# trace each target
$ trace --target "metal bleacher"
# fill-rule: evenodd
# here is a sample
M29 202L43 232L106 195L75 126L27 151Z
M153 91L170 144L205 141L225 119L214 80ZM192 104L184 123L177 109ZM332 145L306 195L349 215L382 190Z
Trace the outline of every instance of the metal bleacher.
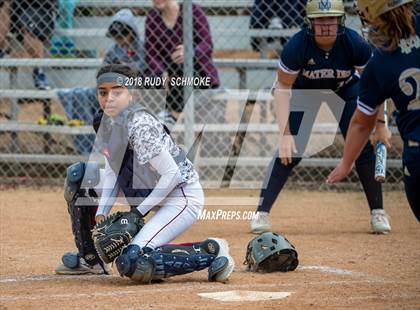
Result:
M46 91L17 89L17 85L13 83L17 80L16 76L20 68L37 66L47 68L97 68L101 63L102 59L0 59L0 69L8 70L11 89L0 89L0 99L11 99L11 110L17 111L17 100L22 98L41 99L50 99L55 98L58 89ZM12 121L0 123L0 132L34 132L42 134L51 134L55 133L73 135L93 133L91 126L70 127L66 126L46 126L17 122L13 116ZM246 76L247 70L258 69L265 69L276 70L277 60L247 59L214 59L218 68L229 68L237 71L240 77L238 87L240 89L246 89ZM32 154L22 154L9 153L0 155L0 162L65 163L70 163L79 160L86 160L88 156L78 155ZM257 124L242 124L238 125L230 124L206 124L206 132L259 132L274 133L278 131L277 125L273 124L261 123ZM271 158L232 158L198 158L196 165L214 165L218 163L230 163L234 161L235 165L243 165L266 166ZM302 166L315 167L333 167L338 163L338 159L315 158L303 159ZM335 130L333 125L314 129L323 133ZM256 93L250 92L248 99L251 104L257 100ZM180 132L184 130L184 125L175 125L173 132ZM390 160L389 167L398 167L399 160ZM204 124L195 124L194 131L199 132ZM248 116L245 121L250 120Z
M260 47L261 51L261 58L267 58L267 38L276 37L282 37L289 38L299 30L298 28L284 29L249 29L249 17L255 0L231 0L227 1L215 0L195 0L194 3L198 4L206 11L213 38L218 38L214 40L214 47L216 50L241 49L251 49L250 42L251 37L257 37L261 39ZM77 21L78 28L70 29L56 29L57 34L74 38L78 46L89 48L93 43L99 47L106 48L112 42L107 38L103 39L109 22L109 17L105 16L92 16L84 17L80 16L75 18ZM77 9L111 9L115 11L122 8L141 9L147 10L153 6L152 1L146 0L122 0L116 1L94 0L81 0L77 2ZM140 29L144 29L145 15L135 17ZM347 0L345 3L346 10L351 11L355 1L351 0ZM358 22L358 18L356 18L353 22ZM94 38L101 37L100 41ZM354 17L349 16L351 20Z
M213 37L218 39L213 41L215 49L250 49L250 37L257 36L262 38L264 43L264 38L276 36L291 37L298 29L284 29L278 30L260 29L249 30L249 16L254 0L215 1L207 0L198 0L193 2L199 5L208 12L223 12L222 16L218 14L208 14L208 19ZM109 22L109 16L79 16L74 18L78 27L73 29L57 29L57 34L72 37L75 39L77 45L83 48L89 48L93 43L100 48L106 48L112 42L107 38L103 39ZM79 0L76 7L81 10L86 9L111 9L115 11L122 8L126 8L146 10L152 7L152 1L144 0L137 1L133 0L107 1L95 0ZM145 18L144 14L136 17L136 22L140 29L144 29ZM102 39L97 40L98 36Z
M25 87L19 82L19 72L32 67L43 67L50 71L69 72L76 69L93 74L103 61L99 58L83 58L55 59L51 58L39 59L20 59L10 58L0 60L0 73L8 75L8 83L2 82L2 85L8 84L9 86L0 89L0 100L9 99L11 121L0 123L0 133L12 132L16 139L18 132L30 132L44 134L51 134L56 133L72 135L92 133L92 128L88 126L71 127L67 126L44 126L17 121L18 107L18 100L26 98L44 100L55 98L59 87L49 91L35 90ZM248 29L249 18L246 14L241 16L209 16L210 27L218 30L212 32L213 37L217 37L215 48L220 49L241 48L250 49L249 40L251 36L267 37L278 36L291 37L298 29L291 29L271 30L267 29L255 30ZM104 38L106 28L109 22L109 17L78 17L78 28L70 29L56 29L56 34L75 38L77 46L90 43L95 40L95 44L100 42L99 46L107 47L111 42ZM218 69L234 71L237 76L236 85L228 85L233 88L244 89L251 88L247 81L249 73L256 70L268 72L271 77L277 67L277 60L261 59L220 59L213 59ZM0 163L69 163L79 160L86 159L86 156L72 155L42 154L21 154L13 153L0 154ZM77 8L150 8L153 3L149 0L122 0L118 1L80 0L77 4ZM261 123L259 124L243 124L238 127L227 124L221 125L206 125L206 130L216 132L237 132L241 131L277 133L277 125ZM205 8L217 8L237 10L249 10L253 4L254 0L213 1L208 0L194 1ZM235 165L245 165L266 166L270 158L242 158L238 159L211 158L198 158L197 165L213 165L233 160ZM330 158L308 158L301 163L305 166L317 167L332 167L338 163L338 159ZM138 17L139 29L144 29L144 16ZM176 125L173 132L183 132L183 125ZM198 132L202 129L202 124L194 124L194 130ZM389 166L399 166L399 161L393 160L389 162ZM322 132L329 132L332 128L317 128ZM256 103L251 92L249 99L250 103ZM264 79L266 85L271 85L272 79ZM220 27L220 23L231 26L227 27ZM217 23L218 27L211 27ZM231 40L234 36L237 40ZM259 88L261 84L254 87Z
M11 132L15 133L24 132L31 132L43 134L52 134L56 133L72 135L92 133L92 128L88 126L71 127L65 126L44 126L19 122L16 121L18 109L18 100L23 98L38 99L52 99L56 97L57 89L47 91L22 89L18 89L17 77L20 69L30 68L34 66L53 69L87 69L96 70L103 61L100 59L12 59L0 59L0 70L8 70L10 89L0 89L0 99L9 99L11 102L11 121L0 124L0 132ZM252 69L275 69L277 65L277 60L272 60L222 59L214 59L218 68L229 68L237 71L240 77L237 88L246 89L246 71ZM76 160L85 160L87 156L45 154L41 155L37 154L26 154L8 153L6 154L0 154L0 162L17 162L48 163L70 163ZM226 125L206 125L206 131L213 131L236 132L238 126ZM218 161L218 159L202 158L197 163L207 164ZM174 132L179 132L183 131L183 125L178 125L174 128ZM193 130L199 132L203 125L197 124ZM276 131L276 126L271 126L264 130ZM262 128L250 128L247 129L257 131Z
M257 37L261 39L260 47L261 51L261 57L266 59L268 45L267 38L276 37L282 37L289 38L299 30L297 28L285 29L249 29L249 17L255 0L232 0L228 1L214 0L197 0L193 3L199 4L208 14L208 19L213 38L215 50L225 50L234 49L251 50L250 41L251 37ZM104 37L109 21L109 17L105 16L80 16L76 18L78 27L73 29L56 29L57 34L74 38L78 46L88 49L93 44L98 47L104 49L112 42L109 39ZM110 9L117 10L121 8L144 9L146 10L152 8L152 1L144 0L137 1L133 0L108 1L96 0L80 0L77 4L77 8L82 9ZM144 29L145 15L135 17L140 29ZM353 7L355 1L345 1L345 5L348 10Z
M152 1L148 0L121 0L117 1L99 0L79 0L77 4L78 7L91 7L102 8L117 7L148 8L152 7ZM205 8L239 8L237 9L246 8L251 8L254 3L254 0L231 0L227 1L217 0L195 0L194 2ZM355 1L351 0L349 1L345 1L345 6L352 7Z

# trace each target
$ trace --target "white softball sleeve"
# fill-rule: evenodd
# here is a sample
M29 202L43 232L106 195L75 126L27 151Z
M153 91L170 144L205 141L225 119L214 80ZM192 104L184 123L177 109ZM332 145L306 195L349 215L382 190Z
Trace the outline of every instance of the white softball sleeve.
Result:
M142 214L146 214L152 208L157 205L168 196L168 195L176 186L182 182L181 172L178 166L174 160L171 154L166 149L162 149L160 154L152 158L149 162L152 167L159 173L160 177L158 182L156 186L149 195L137 208Z
M117 178L114 172L109 164L106 158L105 159L104 179L102 183L101 196L96 214L97 215L102 215L107 216L116 200L119 191L119 187L117 182Z

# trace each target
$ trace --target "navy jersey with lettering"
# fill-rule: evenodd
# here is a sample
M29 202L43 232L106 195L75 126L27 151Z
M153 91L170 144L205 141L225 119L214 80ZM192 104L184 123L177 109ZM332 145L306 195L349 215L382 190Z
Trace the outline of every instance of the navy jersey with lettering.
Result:
M358 77L355 73L355 68L363 68L368 62L371 56L371 50L369 44L355 31L343 26L343 32L337 36L337 39L332 49L327 52L318 47L315 41L315 37L305 28L300 31L291 38L282 52L279 64L279 69L290 74L298 74L297 78L292 87L294 89L330 89L337 92L346 86L351 85L358 81Z
M402 139L420 141L420 16L415 17L416 36L401 40L398 48L392 53L376 50L373 55L362 76L360 84L358 103L358 109L366 114L371 115L375 114L378 106L386 99L391 98L393 101L397 110L397 116L396 120Z

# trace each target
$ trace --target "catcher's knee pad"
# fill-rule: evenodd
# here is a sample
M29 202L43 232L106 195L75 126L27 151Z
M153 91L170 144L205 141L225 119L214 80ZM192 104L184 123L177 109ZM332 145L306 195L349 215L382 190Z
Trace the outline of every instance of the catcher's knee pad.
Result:
M92 163L86 164L82 162L78 162L68 167L64 188L64 197L67 201L68 209L71 219L72 227L72 231L75 238L75 242L80 254L86 262L92 265L99 263L99 259L94 246L91 234L91 230L95 224L95 215L97 208L96 198L97 198L96 192L91 188L81 188L87 186L96 186L99 182L99 168L97 164ZM82 202L78 201L79 198L86 199Z
M150 257L144 256L140 256L137 261L133 274L130 276L131 280L136 281L134 282L145 284L149 283L154 279L155 279L154 275L156 266L155 267L155 262Z
M124 250L122 254L115 261L117 269L120 275L128 277L132 280L139 283L150 283L154 277L155 269L155 264L153 260L150 256L144 254L138 245L128 245Z
M77 195L88 196L91 191L93 191L93 187L99 183L100 179L100 172L99 167L97 163L93 163L76 162L67 168L67 175L65 180L64 189L64 197L67 202L70 203L74 201Z
M142 251L138 245L128 245L123 251L121 255L115 260L115 263L118 271L121 276L124 276L131 277L134 272L135 268L138 258L142 255Z

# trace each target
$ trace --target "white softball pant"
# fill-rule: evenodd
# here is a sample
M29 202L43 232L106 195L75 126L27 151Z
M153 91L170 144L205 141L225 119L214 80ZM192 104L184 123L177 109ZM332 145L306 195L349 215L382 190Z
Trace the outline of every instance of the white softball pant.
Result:
M146 247L154 249L170 242L176 238L193 225L198 219L200 213L204 206L204 193L200 181L195 182L176 188L162 201L155 214L148 219L145 225L132 241L131 244L138 244L141 248ZM99 184L98 189L103 185ZM99 190L96 191L100 194Z

